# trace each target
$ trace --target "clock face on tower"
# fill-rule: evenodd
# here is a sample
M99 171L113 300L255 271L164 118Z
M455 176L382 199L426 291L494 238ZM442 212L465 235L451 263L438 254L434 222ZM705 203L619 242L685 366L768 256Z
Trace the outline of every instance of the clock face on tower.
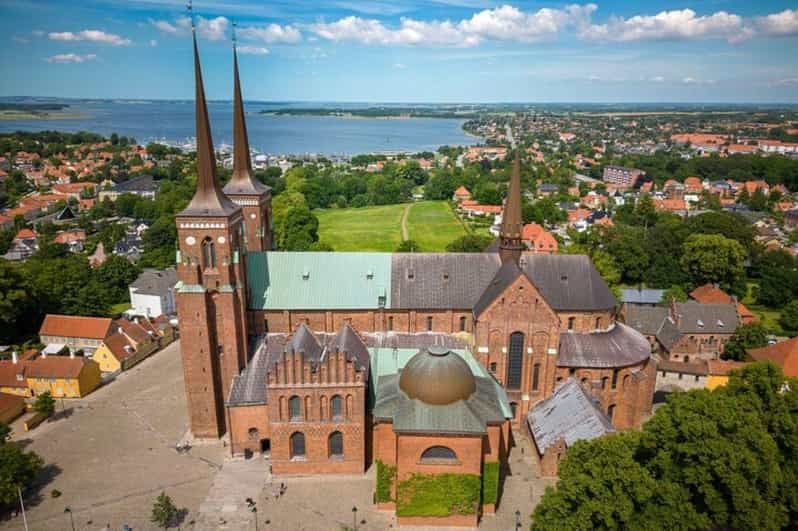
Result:
M185 238L185 240L186 244L191 246L192 244L193 246L196 242L196 240L193 236L189 236Z

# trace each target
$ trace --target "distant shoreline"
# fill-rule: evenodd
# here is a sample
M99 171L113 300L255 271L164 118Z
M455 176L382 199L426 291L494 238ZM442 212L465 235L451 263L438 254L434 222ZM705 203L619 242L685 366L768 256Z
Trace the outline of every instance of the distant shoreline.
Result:
M48 112L12 111L13 110L0 110L0 120L7 121L32 120L55 120L78 119L84 118L86 116L80 113Z

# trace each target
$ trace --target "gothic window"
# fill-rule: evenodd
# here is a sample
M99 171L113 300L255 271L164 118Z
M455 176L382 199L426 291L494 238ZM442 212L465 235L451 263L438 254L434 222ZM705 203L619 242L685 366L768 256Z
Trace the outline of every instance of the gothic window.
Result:
M443 461L456 462L457 458L455 452L450 448L443 446L431 446L422 453L421 458L421 463L439 463Z
M291 421L296 421L301 419L301 401L300 397L296 396L292 396L289 400L289 417Z
M607 414L610 420L613 420L614 413L616 406L617 405L613 404L608 407Z
M602 383L602 390L604 390L607 388L608 382L609 379L607 377L603 377L601 381Z
M597 329L597 330L601 328L601 317L597 317L595 321L595 329Z
M388 319L388 331L393 331L394 323L394 318L391 316L389 316Z
M432 331L433 329L433 318L432 316L428 316L427 319L427 331Z
M299 432L294 432L290 437L290 458L303 458L305 455L305 437L303 433Z
M463 332L466 330L466 318L465 316L461 316L459 320L459 329L462 333Z
M626 388L628 387L631 381L631 377L630 375L626 375L623 380L623 387Z
M575 321L575 317L569 317L568 320L568 330L573 330Z
M216 268L216 256L214 243L210 237L206 237L202 242L203 264L204 268Z
M533 391L537 391L539 387L540 373L540 365L539 363L535 363L533 367L533 374L532 389Z
M341 431L337 431L330 434L328 441L328 451L330 457L343 457L343 437Z
M508 389L520 389L521 385L521 381L523 358L524 333L520 332L513 332L510 336L510 342L507 366L507 376L506 380Z
M331 404L332 418L335 419L339 419L343 418L343 398L338 395L334 395L331 400Z
M614 369L612 375L611 389L616 389L617 387L618 378L619 374L619 370L618 369Z

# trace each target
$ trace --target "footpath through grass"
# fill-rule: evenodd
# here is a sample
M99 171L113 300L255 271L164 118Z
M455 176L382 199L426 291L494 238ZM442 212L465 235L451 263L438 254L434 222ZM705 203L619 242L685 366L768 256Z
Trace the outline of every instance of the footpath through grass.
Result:
M337 251L394 251L402 241L401 228L401 219L405 208L410 207L407 222L407 228L410 238L418 243L422 251L444 251L447 244L457 238L466 234L466 230L445 201L423 201L417 203L338 209L319 210L314 212L319 220L319 240L330 245Z

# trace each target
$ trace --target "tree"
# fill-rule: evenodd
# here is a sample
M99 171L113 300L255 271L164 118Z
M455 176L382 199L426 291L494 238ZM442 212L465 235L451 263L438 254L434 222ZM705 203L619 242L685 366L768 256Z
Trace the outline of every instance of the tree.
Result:
M781 316L780 315L779 323L785 331L787 331L793 334L798 334L798 299L794 299L782 309Z
M691 279L694 285L702 285L708 283L721 283L726 290L733 286L743 273L743 263L745 259L745 250L738 242L718 234L694 234L689 236L683 245L683 254L680 262L683 269Z
M395 252L402 253L420 252L421 250L417 243L413 240L409 239L401 242L397 247Z
M601 276L609 286L616 286L620 281L621 277L621 273L612 255L604 251L597 250L592 253L591 258L594 265Z
M492 243L493 239L489 236L475 235L465 235L452 241L446 247L446 252L466 252L475 253L482 252Z
M688 299L688 295L684 289L679 285L674 285L667 289L666 289L659 304L661 306L668 307L671 303L674 299L677 302L686 302Z
M43 461L35 452L24 452L16 443L5 441L0 444L0 504L11 504L18 501L18 489L25 489L36 477L42 469Z
M306 205L292 207L288 211L283 226L281 248L285 250L296 251L304 251L309 250L310 246L318 240L318 220Z
M36 304L36 292L24 267L13 264L4 260L0 260L0 341L4 344L12 344L20 342L28 335L35 333L40 311Z
M171 526L176 520L178 515L178 511L171 499L164 491L157 498L153 506L151 518L151 522L165 529Z
M733 335L726 344L722 356L725 359L730 359L740 361L744 361L748 358L747 350L762 347L767 345L767 331L760 321L739 326Z
M51 395L49 391L47 391L37 396L34 406L34 410L44 415L49 416L53 414L55 410L55 401Z
M108 256L104 263L98 268L96 272L105 289L109 299L113 303L119 303L128 300L129 294L128 287L138 276L140 271L138 267L130 263L125 257L117 255Z
M644 274L649 264L649 259L643 247L642 229L636 229L628 228L619 232L621 233L607 245L607 251L613 258L620 268L622 280L631 283L636 283L643 280Z

